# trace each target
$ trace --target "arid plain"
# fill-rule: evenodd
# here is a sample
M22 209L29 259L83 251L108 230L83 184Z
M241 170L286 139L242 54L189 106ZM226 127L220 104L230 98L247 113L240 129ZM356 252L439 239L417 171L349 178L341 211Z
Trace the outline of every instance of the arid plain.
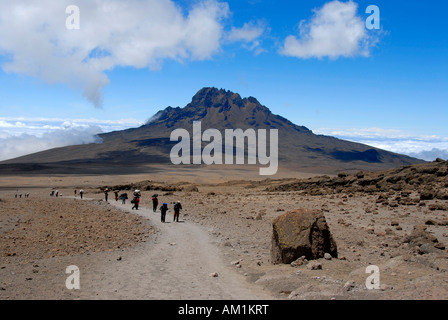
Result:
M403 167L381 172L360 172L326 176L283 169L274 180L256 176L254 169L209 167L205 170L159 168L154 174L85 176L73 175L38 175L2 176L0 183L0 299L289 299L448 299L448 252L444 245L448 243L448 163L440 160L432 163ZM272 221L280 215L299 208L306 208L323 211L338 249L338 256L292 264L271 264ZM110 191L107 204L102 190L106 187L130 194L136 187L143 191L140 210L131 210L131 203L121 204ZM80 271L80 290L68 290L66 267L76 265ZM160 223L160 211L153 212L151 198L154 193L159 194L159 203L168 202L167 223ZM379 268L380 289L368 289L366 268L373 265ZM174 201L182 202L181 223L172 222ZM73 191L85 189L83 202ZM50 197L51 189L57 189L62 197Z

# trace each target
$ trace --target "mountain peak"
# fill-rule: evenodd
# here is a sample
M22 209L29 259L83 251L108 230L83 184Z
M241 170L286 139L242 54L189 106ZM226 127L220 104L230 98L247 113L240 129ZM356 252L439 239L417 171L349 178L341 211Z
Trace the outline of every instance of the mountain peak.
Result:
M176 126L185 128L190 127L193 121L202 121L204 127L221 129L230 128L239 128L243 129L252 128L280 129L280 128L297 131L305 133L311 133L311 131L305 127L296 125L284 118L273 114L268 108L264 106L254 97L243 98L237 93L223 89L218 89L214 87L206 87L199 90L193 97L190 103L183 108L173 108L169 107L164 110L158 112L146 125L155 125L162 124L167 128L172 128Z
M195 107L203 107L207 108L214 107L220 107L225 104L228 103L234 104L240 106L244 104L243 100L239 94L223 89L218 89L214 87L205 87L200 90L194 95L190 104Z

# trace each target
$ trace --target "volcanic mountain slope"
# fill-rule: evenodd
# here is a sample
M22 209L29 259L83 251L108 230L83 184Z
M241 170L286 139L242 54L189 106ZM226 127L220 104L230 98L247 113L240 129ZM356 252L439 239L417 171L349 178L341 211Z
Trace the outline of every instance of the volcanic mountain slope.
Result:
M239 94L214 88L203 88L193 97L191 102L184 108L167 108L158 112L148 123L138 128L101 134L103 142L99 144L78 145L49 150L2 162L0 166L0 172L13 171L44 171L50 169L67 173L68 167L72 173L92 173L101 172L106 167L113 167L116 173L132 172L149 164L171 164L170 156L171 148L179 142L170 140L171 132L178 128L185 129L192 134L193 121L201 121L202 132L211 128L220 130L224 135L224 129L278 129L279 150L279 167L288 167L305 171L332 173L342 170L379 170L423 162L419 160L357 143L350 142L327 136L317 135L305 127L296 125L284 118L274 114L266 107L262 105L254 97L242 98Z

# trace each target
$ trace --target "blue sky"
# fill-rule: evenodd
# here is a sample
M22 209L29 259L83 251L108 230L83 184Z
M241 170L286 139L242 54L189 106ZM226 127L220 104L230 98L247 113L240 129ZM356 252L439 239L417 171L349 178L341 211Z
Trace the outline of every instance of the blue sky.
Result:
M211 85L240 93L243 97L254 96L273 112L316 132L365 143L393 151L421 157L429 160L438 156L448 159L448 127L446 123L448 112L448 21L446 15L448 4L442 1L320 1L289 1L241 0L217 1L213 0L179 1L166 0L128 1L124 10L119 0L100 1L74 0L49 1L0 0L0 146L3 151L0 160L60 145L91 142L95 133L137 126L165 107L185 106L200 88ZM80 29L67 31L65 7L72 4L79 6ZM380 30L365 29L366 7L376 5L380 10ZM55 132L65 139L49 141L48 135ZM104 11L104 3L109 3L109 11Z

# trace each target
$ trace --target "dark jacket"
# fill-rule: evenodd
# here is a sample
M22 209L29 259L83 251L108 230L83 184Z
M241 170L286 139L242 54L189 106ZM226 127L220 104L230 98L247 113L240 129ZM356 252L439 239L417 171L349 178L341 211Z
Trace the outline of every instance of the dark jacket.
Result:
M182 207L181 203L176 203L174 206L174 210L176 213L180 213L179 212L182 208Z

